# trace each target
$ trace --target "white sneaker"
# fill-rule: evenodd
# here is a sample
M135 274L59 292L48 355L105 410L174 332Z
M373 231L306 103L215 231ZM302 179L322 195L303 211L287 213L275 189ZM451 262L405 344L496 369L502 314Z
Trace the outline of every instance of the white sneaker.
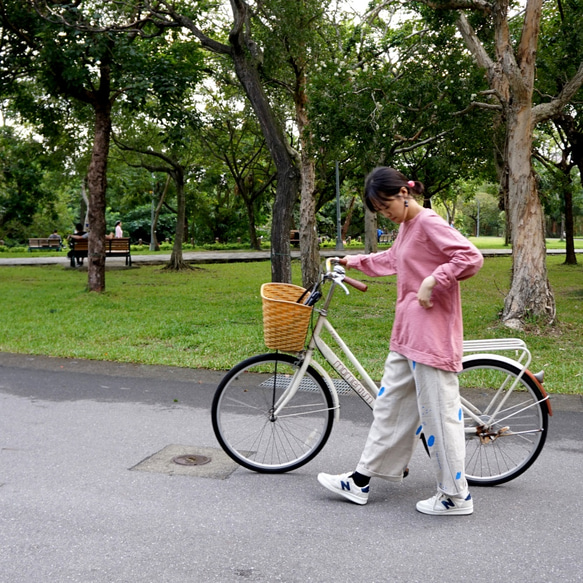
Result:
M473 513L473 501L470 494L464 499L447 496L439 491L436 495L429 499L418 502L416 508L419 512L430 515L468 515Z
M362 505L366 504L368 500L369 490L369 485L362 488L357 486L351 477L351 472L339 475L333 475L321 473L317 476L319 483L329 490L340 495L354 503Z

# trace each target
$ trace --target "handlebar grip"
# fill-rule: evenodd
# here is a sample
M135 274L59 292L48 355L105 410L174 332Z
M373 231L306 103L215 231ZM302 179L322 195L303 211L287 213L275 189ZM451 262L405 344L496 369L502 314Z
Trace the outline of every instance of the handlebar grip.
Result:
M368 285L363 282L360 281L347 276L345 276L343 281L356 289L362 292L366 292L368 289Z

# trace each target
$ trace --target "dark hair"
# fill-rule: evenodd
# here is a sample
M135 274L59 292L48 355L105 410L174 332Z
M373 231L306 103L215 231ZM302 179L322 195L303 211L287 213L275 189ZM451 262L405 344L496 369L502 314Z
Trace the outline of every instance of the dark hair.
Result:
M121 224L121 222L119 219L115 224L115 226L117 226Z
M385 202L399 195L401 188L406 188L411 195L421 195L424 191L424 185L418 181L408 181L406 177L396 169L389 167L377 167L368 175L365 181L365 203L368 209L372 212L378 212L379 207L382 207Z

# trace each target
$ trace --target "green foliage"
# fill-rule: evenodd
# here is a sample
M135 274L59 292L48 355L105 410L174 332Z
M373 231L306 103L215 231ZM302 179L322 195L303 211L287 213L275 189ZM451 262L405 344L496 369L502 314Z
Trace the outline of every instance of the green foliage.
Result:
M144 205L134 208L124 213L108 213L107 218L108 232L112 231L116 221L121 219L123 226L124 234L130 237L132 241L136 242L140 239L146 242L150 242L150 237L151 217L152 209L151 205ZM176 230L176 217L175 213L166 210L159 215L156 232L157 240L161 242L167 239L173 240Z
M482 72L477 69L448 19L441 17L438 28L433 21L429 26L413 13L395 23L390 20L389 13L381 11L373 22L359 23L344 21L336 26L336 37L341 43L329 45L329 57L320 61L310 75L310 112L314 129L316 152L325 149L346 162L343 166L344 175L360 181L374 166L384 164L398 167L408 176L420 180L425 184L428 196L438 194L458 179L473 176L493 178L491 116L478 110L468 109L477 94L487 87Z
M56 228L62 229L68 227L69 217L63 214L66 208L59 200L59 189L63 186L58 184L62 179L59 171L59 178L55 180L58 161L45 149L44 145L35 139L19 137L11 127L0 128L0 239L24 242L28 237L39 236L47 236Z
M476 235L479 221L479 235L499 237L503 235L504 229L504 215L500 211L497 197L483 188L483 186L476 191L471 199L465 200L461 207L461 226L461 231L468 235Z
M100 85L102 64L106 63L115 89L114 129L120 140L140 150L154 149L187 167L186 183L188 238L200 243L248 241L254 225L264 234L270 223L273 188L260 191L272 172L252 110L240 106L245 101L228 58L202 55L194 38L173 28L159 35L152 25L146 25L144 38L119 31L98 32L103 25L124 22L131 11L142 7L142 2L42 2L54 11L51 18L39 19L28 1L3 0L4 15L34 39L34 50L4 26L4 44L0 56L0 91L10 99L5 110L9 118L43 136L42 146L21 138L1 147L4 178L0 180L0 237L14 243L56 228L67 232L79 214L79 190L90 159L93 112L87 101L88 93ZM295 114L291 98L301 72L306 74L312 151L317 167L316 191L319 233L336 237L334 161L341 163L343 221L356 194L349 236L363 234L361 193L364 174L377 164L391 164L425 183L428 193L445 204L454 200L462 182L494 180L492 145L497 138L490 114L475 109L458 116L487 89L482 70L477 69L455 30L456 11L437 11L417 2L406 2L407 18L394 18L393 6L376 0L371 6L385 5L374 18L364 22L332 9L330 1L276 1L253 3L252 30L265 88L280 119L291 119ZM537 64L537 99L543 101L558 93L580 63L583 34L581 0L559 4L545 2ZM118 216L133 239L149 240L150 199L161 194L167 176L161 172L128 167L147 159L112 149L109 164L107 229ZM218 39L226 42L230 23L214 17L217 1L173 3ZM558 220L561 203L553 176L541 170L541 191L548 216ZM211 69L215 75L209 98L217 101L201 115L199 81ZM481 14L473 13L468 16L488 48L492 40L492 28ZM169 211L160 217L159 238L172 237L173 216ZM514 40L521 36L520 17L510 24ZM63 24L61 17L74 24L83 21L93 26L78 30ZM576 121L580 98L567 109ZM175 208L175 191L171 186L166 201ZM293 129L289 143L298 147ZM580 188L574 194L579 206ZM254 200L246 206L246 194Z

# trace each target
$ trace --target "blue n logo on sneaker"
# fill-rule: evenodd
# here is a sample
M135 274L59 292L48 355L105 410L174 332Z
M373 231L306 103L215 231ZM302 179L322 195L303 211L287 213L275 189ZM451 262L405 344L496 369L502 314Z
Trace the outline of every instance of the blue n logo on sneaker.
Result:
M448 499L443 499L441 502L446 509L455 508L455 503L450 499L452 498L446 498Z
M349 491L351 490L350 485L351 484L347 481L341 481L341 489L344 490Z

